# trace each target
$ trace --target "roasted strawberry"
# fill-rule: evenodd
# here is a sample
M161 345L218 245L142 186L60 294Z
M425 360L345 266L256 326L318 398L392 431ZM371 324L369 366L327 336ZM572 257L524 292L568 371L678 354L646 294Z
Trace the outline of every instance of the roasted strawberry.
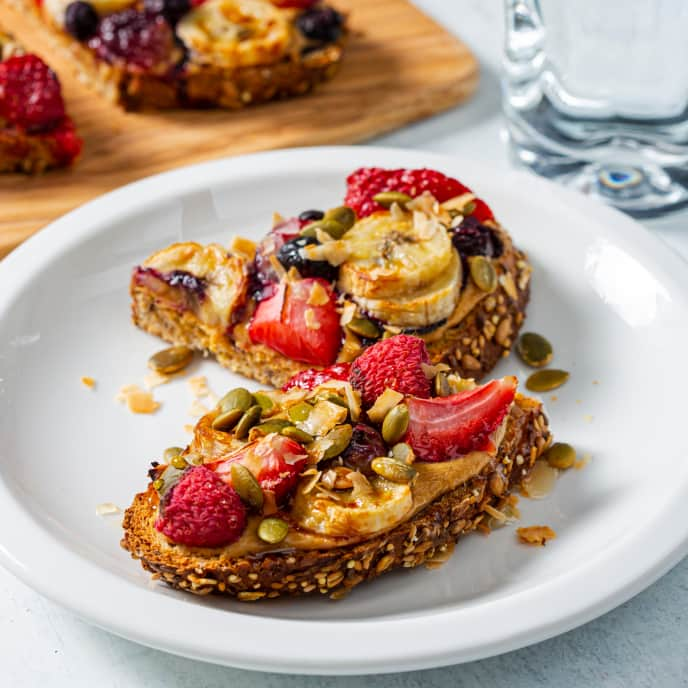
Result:
M358 168L347 179L347 191L344 203L354 209L360 218L384 209L372 199L377 194L384 191L399 191L415 197L428 190L438 201L442 202L471 191L470 189L457 180L431 169L404 169ZM475 208L471 215L481 222L493 218L492 210L480 199L474 199Z
M246 446L225 460L212 466L216 473L226 484L231 484L231 464L238 461L251 471L258 481L263 491L272 493L278 505L295 487L299 475L305 466L307 455L302 446L294 440L280 435L269 435L264 438Z
M368 408L373 405L377 397L388 387L402 393L422 397L430 397L430 383L423 370L422 363L429 363L429 358L425 343L421 338L405 335L398 335L380 341L369 347L353 362L349 379L353 387L361 392L363 405Z
M342 333L335 303L336 297L329 283L321 278L307 278L302 280L282 281L277 285L272 296L260 302L249 325L249 335L253 343L261 343L290 359L318 366L328 366L334 362L340 348Z
M347 362L341 362L322 369L308 369L296 374L289 379L282 388L282 391L287 391L296 387L309 390L330 380L340 380L344 381L349 379L351 364Z
M514 398L517 382L515 377L507 377L501 380L494 380L484 385L451 396L426 399L411 397L407 399L409 414L409 423L406 440L412 447L418 459L426 461L444 461L474 451L488 451L494 449L492 436L504 419Z
M156 529L177 543L190 546L209 547L216 547L228 544L239 539L246 525L246 509L235 490L224 482L205 466L197 466L186 471L180 480L163 500L161 512L155 524Z

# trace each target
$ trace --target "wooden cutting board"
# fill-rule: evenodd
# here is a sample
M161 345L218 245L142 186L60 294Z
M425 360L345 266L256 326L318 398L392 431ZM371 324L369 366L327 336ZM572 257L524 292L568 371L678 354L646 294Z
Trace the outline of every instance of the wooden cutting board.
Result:
M74 68L51 48L50 38L34 17L26 17L0 4L0 21L30 49L45 57L61 78L68 107L85 141L84 154L74 170L49 172L34 179L19 175L0 175L0 257L48 222L98 195L145 176L190 163L252 151L293 146L358 142L456 105L473 94L478 82L478 64L466 46L405 0L336 0L337 7L349 11L353 33L340 73L313 94L300 98L253 107L240 112L206 111L126 113L105 101L74 78Z

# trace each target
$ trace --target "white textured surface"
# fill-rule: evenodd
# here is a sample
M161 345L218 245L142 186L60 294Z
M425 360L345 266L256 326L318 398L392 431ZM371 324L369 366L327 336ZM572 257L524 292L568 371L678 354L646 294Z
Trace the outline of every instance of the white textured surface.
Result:
M19 688L39 686L117 688L121 687L212 688L223 686L312 687L369 685L384 687L507 686L514 688L537 686L653 686L688 686L688 657L685 646L688 635L688 559L651 588L607 616L553 640L503 656L454 668L362 679L305 678L250 673L207 665L150 650L94 629L34 593L0 569L0 685ZM417 3L464 38L481 59L483 79L476 99L462 108L387 136L381 143L471 156L499 168L508 166L500 138L499 95L497 76L501 31L501 4L495 0L422 0ZM688 239L684 216L653 224L653 231L688 258ZM409 642L413 642L413 627L409 624ZM50 562L46 562L46 575L50 575Z

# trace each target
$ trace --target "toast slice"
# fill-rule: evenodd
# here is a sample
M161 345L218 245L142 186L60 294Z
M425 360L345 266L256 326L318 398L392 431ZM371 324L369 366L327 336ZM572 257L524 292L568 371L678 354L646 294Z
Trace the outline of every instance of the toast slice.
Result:
M130 286L133 322L139 327L171 343L209 352L226 368L278 388L299 371L353 360L374 341L403 332L424 338L432 363L444 363L461 376L480 379L508 354L524 318L529 295L531 267L504 228L487 211L476 217L481 201L453 179L442 203L426 191L401 207L396 203L360 217L348 205L326 211L309 211L288 220L279 218L262 243L236 239L228 249L216 244L204 246L191 242L178 243L155 253L134 270ZM460 185L459 196L445 197Z
M65 114L56 75L36 56L28 54L13 36L5 32L0 28L0 94L0 173L20 172L30 174L39 173L49 169L70 166L81 152L82 143L77 135L71 118ZM25 104L40 97L40 88L36 83L38 77L45 78L48 83L47 87L57 91L51 95L50 107L58 112L58 117L49 117L45 122ZM16 84L28 79L35 83L32 90L25 86L16 91ZM3 99L25 101L5 106Z
M334 76L341 62L347 30L345 16L321 2L272 3L268 0L192 0L172 3L161 0L90 0L89 9L77 13L61 0L12 0L23 9L35 12L48 27L55 43L73 63L78 76L107 99L129 110L212 107L239 109L252 104L304 94ZM121 41L113 39L119 33Z
M294 386L287 392L260 392L253 399L268 417L254 418L250 431L244 421L220 431L218 420L242 394L234 390L197 424L191 444L172 459L172 468L154 464L148 489L137 495L125 515L122 545L148 572L173 587L197 594L227 594L245 601L315 592L339 598L359 584L399 567L409 568L447 558L459 537L479 527L485 531L507 519L513 502L510 493L521 485L552 440L540 402L515 393L516 379L496 380L479 387L450 373L449 382L465 389L444 397L423 398L393 393L388 387L371 406L358 409L361 397L357 386L335 379L308 390ZM218 497L207 498L239 509L221 518L201 498L194 500L190 477L194 471L206 471L198 491L218 482ZM406 434L389 437L390 418L408 413ZM356 431L327 454L327 438L338 437L353 423ZM246 489L245 472L264 499ZM420 364L412 356L400 364L413 369ZM243 501L231 502L236 491Z

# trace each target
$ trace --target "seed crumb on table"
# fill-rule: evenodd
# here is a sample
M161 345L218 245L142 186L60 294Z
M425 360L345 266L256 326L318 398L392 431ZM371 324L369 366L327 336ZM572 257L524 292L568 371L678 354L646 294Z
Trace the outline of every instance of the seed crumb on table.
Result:
M160 407L160 403L155 401L151 392L143 390L136 384L130 384L122 387L114 399L120 402L126 403L129 410L134 413L141 414L148 414L153 413Z
M96 385L96 380L93 378L89 376L82 376L81 379L81 383L86 387L89 389L94 389Z

